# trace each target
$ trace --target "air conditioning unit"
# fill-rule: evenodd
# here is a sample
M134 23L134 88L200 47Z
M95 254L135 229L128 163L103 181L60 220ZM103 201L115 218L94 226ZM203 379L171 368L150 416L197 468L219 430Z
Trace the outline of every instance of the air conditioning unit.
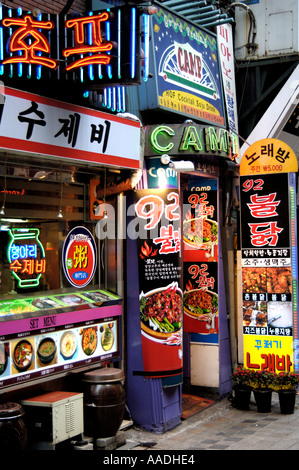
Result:
M76 393L60 391L54 391L20 401L25 411L25 421L28 428L28 436L30 441L39 442L43 441L53 446L61 442L79 435L83 433L84 428L83 409L83 393Z
M234 10L236 23L235 34L235 58L238 60L251 60L264 59L295 54L299 53L299 33L298 29L299 17L299 9L298 0L248 0L241 2L236 2L239 6L234 6Z

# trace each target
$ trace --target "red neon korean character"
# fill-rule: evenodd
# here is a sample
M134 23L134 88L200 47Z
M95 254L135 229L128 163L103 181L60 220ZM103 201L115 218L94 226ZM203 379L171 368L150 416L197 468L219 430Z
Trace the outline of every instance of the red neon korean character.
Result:
M42 260L35 260L35 273L45 273L46 269L46 260L44 259L40 259Z
M23 261L23 267L21 271L21 273L26 273L30 274L30 275L34 273L35 261L34 259L26 259L24 260Z
M3 25L8 27L13 26L19 26L19 28L15 31L11 37L10 46L10 52L23 51L24 55L18 55L14 57L6 59L2 62L3 64L10 63L20 63L18 62L42 65L54 69L58 66L57 62L53 59L36 55L36 52L41 52L50 53L50 46L48 41L40 30L45 29L49 30L54 28L54 23L51 21L39 21L33 19L27 15L23 18L7 18L2 21Z
M17 260L13 261L10 265L10 269L15 272L20 271L22 268L22 264Z
M67 48L62 51L65 58L73 54L88 54L88 55L73 62L66 67L67 70L92 64L109 65L111 58L107 53L109 51L113 48L113 44L110 42L103 43L101 32L101 23L107 21L109 18L109 12L104 12L98 15L97 15L80 18L71 19L65 22L67 28L74 28L75 47ZM84 26L91 24L92 31L91 40L92 44L84 44Z

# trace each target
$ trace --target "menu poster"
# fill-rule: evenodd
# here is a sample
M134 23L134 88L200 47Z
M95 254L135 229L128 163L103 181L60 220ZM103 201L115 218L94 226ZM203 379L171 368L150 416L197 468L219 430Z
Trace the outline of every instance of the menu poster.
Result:
M202 335L218 334L218 288L217 263L184 262L184 332L199 333Z
M191 340L197 342L218 342L218 335L218 253L218 186L217 179L197 177L189 180L189 190L183 192L183 244L184 274L184 332L193 333Z
M290 181L291 174L285 173L280 174L260 175L256 177L248 176L242 176L240 180L241 194L241 219L243 316L244 366L253 369L267 369L276 372L293 370L294 310L296 294L293 290L294 284L292 253L295 238L294 225L291 219L291 207L295 202L294 190L292 195Z
M139 280L140 318L142 342L143 366L147 376L158 377L182 374L182 291L180 287L181 275L181 241L179 197L178 190L174 189L160 190L135 190L135 226L137 237Z
M112 316L104 319L80 321L66 324L52 326L19 333L18 337L11 338L12 335L0 336L4 338L0 343L0 388L39 378L47 377L56 373L67 372L76 368L96 363L118 359L120 354L119 347L119 331L118 318ZM120 306L111 307L111 313L120 308ZM73 321L77 316L72 312ZM59 315L63 320L64 314ZM29 322L26 318L23 323ZM29 319L32 325L33 319Z
M203 178L191 183L191 190L183 192L183 235L184 261L218 261L218 203L217 180L213 179Z

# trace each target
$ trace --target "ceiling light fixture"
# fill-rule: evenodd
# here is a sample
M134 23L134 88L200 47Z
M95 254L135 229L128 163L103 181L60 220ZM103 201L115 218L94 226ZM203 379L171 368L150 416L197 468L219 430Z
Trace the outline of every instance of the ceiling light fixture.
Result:
M193 162L181 160L182 161L172 161L169 155L165 154L164 153L161 157L161 163L164 165L169 165L169 167L174 169L177 172L182 172L193 171L195 170Z

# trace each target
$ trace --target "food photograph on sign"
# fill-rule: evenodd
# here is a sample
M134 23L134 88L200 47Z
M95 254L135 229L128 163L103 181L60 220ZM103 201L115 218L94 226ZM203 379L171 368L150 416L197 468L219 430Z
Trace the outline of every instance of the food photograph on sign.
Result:
M25 338L21 340L15 340L11 342L12 360L12 374L17 374L21 372L25 372L29 370L35 369L35 355L34 338Z
M6 371L10 368L10 353L9 342L1 342L0 345L0 380L4 374L5 376Z
M259 293L280 294L292 294L292 284L291 267L273 267L269 268L263 267L258 268L250 267L244 267L242 270L242 277L243 293Z
M267 326L267 302L263 301L243 301L243 326L250 326L263 327Z
M218 241L218 224L217 222L204 217L189 218L189 220L187 215L183 223L183 238L185 243L191 247L195 249L201 249L206 251L210 251L212 257L214 257L214 248Z
M164 340L168 342L175 341L175 337L182 327L182 292L177 283L173 283L163 288L155 289L149 292L140 294L140 305L141 327L143 332L157 338Z

